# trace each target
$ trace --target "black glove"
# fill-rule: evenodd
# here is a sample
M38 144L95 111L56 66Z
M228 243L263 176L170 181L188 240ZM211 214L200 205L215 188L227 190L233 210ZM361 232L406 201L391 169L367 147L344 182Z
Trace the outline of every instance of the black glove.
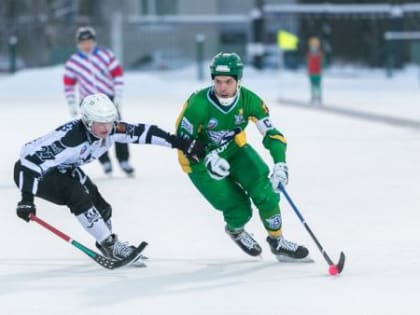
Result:
M36 214L36 208L33 202L32 201L22 200L17 204L17 216L28 222L30 221L29 215L32 213L32 214Z
M202 144L195 139L185 138L180 137L178 136L172 135L170 141L172 144L174 148L178 148L179 149L189 158L191 158L197 161L205 157L206 153L205 149L205 145Z

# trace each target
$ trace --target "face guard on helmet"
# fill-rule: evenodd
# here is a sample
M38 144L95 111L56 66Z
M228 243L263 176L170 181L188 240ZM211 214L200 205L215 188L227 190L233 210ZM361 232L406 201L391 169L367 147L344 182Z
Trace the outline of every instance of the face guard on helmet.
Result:
M82 27L79 27L76 32L76 42L80 42L86 40L96 40L96 33L94 29L94 28L86 26Z
M92 127L93 123L104 123L113 125L117 121L118 117L118 112L115 105L113 103L106 94L99 93L97 94L93 94L86 97L83 100L80 107L82 121L88 130L88 131L92 133Z
M242 79L243 69L243 64L241 59L238 54L234 53L227 53L219 52L213 59L210 65L211 77L213 81L216 76L230 76L234 78L238 83L237 90L235 95L231 97L221 97L216 94L216 98L217 97L221 105L228 106L232 104L235 100L238 94L240 87L240 80Z

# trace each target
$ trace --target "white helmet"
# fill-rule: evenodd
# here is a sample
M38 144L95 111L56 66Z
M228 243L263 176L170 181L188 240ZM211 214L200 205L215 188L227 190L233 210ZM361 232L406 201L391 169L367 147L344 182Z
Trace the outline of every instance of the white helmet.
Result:
M114 123L118 118L118 112L116 107L106 94L98 93L87 96L83 99L80 107L81 117L82 120L88 130L91 131L92 124L95 122L104 123Z

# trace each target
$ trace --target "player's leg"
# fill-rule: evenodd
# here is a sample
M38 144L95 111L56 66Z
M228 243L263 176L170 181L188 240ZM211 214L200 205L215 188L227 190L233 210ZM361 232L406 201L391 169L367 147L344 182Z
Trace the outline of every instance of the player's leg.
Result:
M228 178L220 180L215 180L211 178L206 170L195 172L189 175L193 183L200 192L215 209L222 211L225 223L225 230L238 246L248 254L254 256L261 254L261 247L244 228L247 222L251 219L252 213L250 201L248 197L241 187Z
M126 257L133 251L134 247L124 242L119 241L116 235L112 233L101 214L95 206L90 190L85 185L80 182L79 178L73 176L67 173L61 173L57 171L53 171L42 178L39 183L38 187L38 191L36 196L59 205L66 205L75 216L86 231L95 238L97 247L107 256L116 259L121 259Z
M242 148L231 162L231 175L247 192L255 205L258 209L261 220L268 234L267 240L273 253L277 255L282 254L295 258L302 258L308 256L308 250L304 247L288 241L282 236L282 219L279 205L280 197L274 190L268 177L269 173L269 168L256 151L251 146L247 145Z
M120 166L123 171L128 175L133 175L134 173L134 169L129 162L129 151L128 144L126 143L115 143L116 156Z
M98 159L102 166L105 174L111 174L112 172L112 165L108 152L105 152L105 153L98 158Z

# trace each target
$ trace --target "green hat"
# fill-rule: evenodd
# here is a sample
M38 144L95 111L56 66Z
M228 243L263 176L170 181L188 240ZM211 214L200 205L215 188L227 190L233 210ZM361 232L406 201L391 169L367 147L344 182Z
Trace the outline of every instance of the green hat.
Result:
M227 53L219 52L213 59L210 65L211 74L212 80L216 76L220 75L225 76L231 76L236 78L236 80L240 80L242 78L243 70L243 64L238 54L234 53Z

